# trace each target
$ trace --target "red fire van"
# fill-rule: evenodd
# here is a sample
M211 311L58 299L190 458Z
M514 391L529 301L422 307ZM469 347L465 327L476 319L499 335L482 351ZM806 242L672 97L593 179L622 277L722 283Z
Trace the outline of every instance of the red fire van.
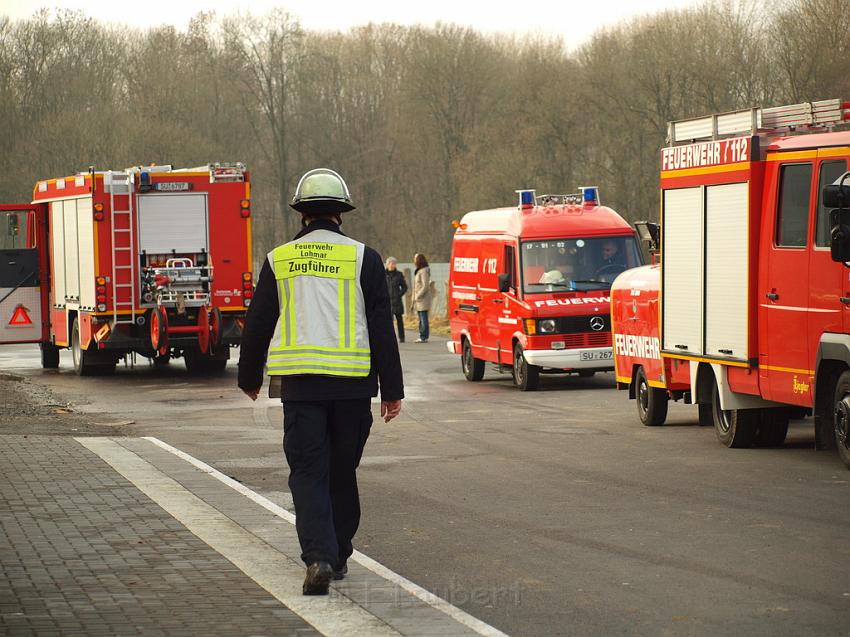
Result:
M536 196L533 190L519 191L520 206L468 212L458 224L453 242L448 295L448 311L451 328L450 352L461 355L463 373L469 381L482 380L486 361L496 364L500 372L511 368L514 382L522 390L535 390L541 372L569 372L591 377L596 371L613 371L609 308L611 283L618 274L642 263L634 230L613 210L599 204L597 187L586 187L579 194Z

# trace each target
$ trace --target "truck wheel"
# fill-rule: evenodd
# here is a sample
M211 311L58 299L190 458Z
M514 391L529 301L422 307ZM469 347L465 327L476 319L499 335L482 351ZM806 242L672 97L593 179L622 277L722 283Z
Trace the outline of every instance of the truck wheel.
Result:
M514 348L513 377L515 385L522 391L532 391L538 388L540 368L527 362L524 356L521 345L517 343Z
M751 448L759 422L759 409L745 410L735 409L721 410L719 391L715 383L713 390L711 407L712 407L715 431L718 439L721 443L730 448Z
M170 353L165 353L167 354L157 355L152 358L153 363L155 367L167 367L170 363L171 358Z
M637 371L635 381L636 386L635 390L637 407L640 420L645 426L656 426L661 425L665 422L668 410L668 396L665 390L660 389L649 386L643 367L639 366Z
M833 418L836 444L840 458L847 468L850 469L850 371L846 371L842 373L837 382L834 397L834 414Z
M79 324L79 320L75 318L73 323L71 345L74 370L77 375L82 376L105 375L114 373L116 365L114 360L97 361L99 353L82 349Z
M216 356L202 353L199 349L192 347L183 351L183 356L187 371L193 375L201 375L209 373L218 373L223 372L226 368L229 357L229 349L225 350L224 355L220 354Z
M758 428L754 440L755 446L768 448L782 446L786 438L789 425L789 413L787 409L783 408L768 408L760 410Z
M51 343L40 343L41 355L41 364L44 369L54 369L59 367L60 357L59 348Z
M463 339L461 361L463 374L468 381L476 382L482 380L485 370L485 361L474 357L471 349L471 345L468 339Z
M699 426L713 426L714 422L712 407L711 403L700 403L698 406L698 420Z

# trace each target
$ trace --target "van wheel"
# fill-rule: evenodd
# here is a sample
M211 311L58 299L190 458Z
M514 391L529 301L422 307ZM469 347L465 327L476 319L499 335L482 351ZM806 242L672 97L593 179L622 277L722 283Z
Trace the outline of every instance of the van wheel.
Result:
M41 361L43 369L54 369L59 367L60 357L59 348L51 343L40 343L41 355Z
M636 400L639 417L642 423L647 426L656 426L661 425L665 422L668 410L668 393L664 390L649 386L643 367L639 366L637 371L635 381L635 386Z
M711 403L700 403L698 406L698 420L699 426L713 426L714 423L712 407Z
M464 338L462 346L462 355L461 360L463 373L466 379L473 382L482 380L485 370L485 362L474 357L471 349L471 345L468 339Z
M844 371L837 381L834 400L834 413L833 418L836 444L840 458L847 468L850 468L850 371Z
M523 391L532 391L538 388L540 368L527 362L524 356L521 345L517 343L514 348L513 375L513 379L516 386Z
M736 409L722 410L720 405L719 390L715 382L713 389L711 408L713 413L715 432L719 441L729 448L747 448L752 446L759 423L759 410L755 409L745 410Z
M754 442L757 447L778 447L782 446L786 438L789 425L789 411L784 408L770 408L761 410L758 428L755 437Z

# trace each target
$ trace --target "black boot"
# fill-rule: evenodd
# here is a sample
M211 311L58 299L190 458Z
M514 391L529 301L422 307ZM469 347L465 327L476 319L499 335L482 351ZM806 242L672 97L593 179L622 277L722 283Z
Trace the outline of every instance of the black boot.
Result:
M327 595L330 581L334 575L334 568L327 562L320 561L312 564L307 568L306 574L302 589L303 595Z
M341 566L339 566L334 570L333 577L334 580L340 580L344 579L348 571L347 564L346 562L343 562Z

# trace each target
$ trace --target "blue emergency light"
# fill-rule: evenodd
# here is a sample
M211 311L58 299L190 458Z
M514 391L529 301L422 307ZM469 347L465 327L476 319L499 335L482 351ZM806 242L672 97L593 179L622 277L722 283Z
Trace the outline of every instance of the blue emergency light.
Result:
M598 192L598 187L594 186L589 187L581 187L583 203L587 205L598 205L599 201Z
M522 207L535 206L535 190L515 190L519 195L519 205Z

